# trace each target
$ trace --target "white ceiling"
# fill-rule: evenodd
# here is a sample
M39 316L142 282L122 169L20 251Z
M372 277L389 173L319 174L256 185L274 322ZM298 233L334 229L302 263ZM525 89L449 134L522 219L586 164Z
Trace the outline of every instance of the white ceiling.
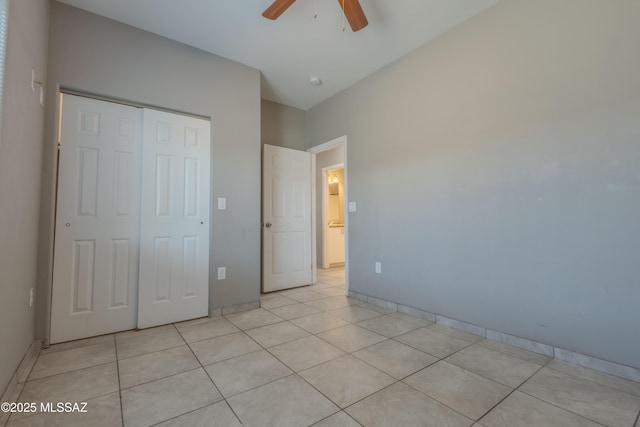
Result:
M261 13L271 4L272 0L58 0L64 3L137 27L259 69L262 73L262 98L306 110L317 104L496 3L499 0L359 0L369 20L369 26L354 34L346 22L346 31L342 31L343 20L338 0L316 0L318 17L314 19L314 0L298 0L275 22L262 17ZM311 86L309 76L318 76L323 81L320 86Z

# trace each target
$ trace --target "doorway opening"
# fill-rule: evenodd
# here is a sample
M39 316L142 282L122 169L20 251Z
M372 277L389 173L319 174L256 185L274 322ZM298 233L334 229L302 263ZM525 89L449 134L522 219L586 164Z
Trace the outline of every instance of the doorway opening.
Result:
M347 188L346 149L346 136L303 151L265 144L263 148L262 209L262 294L284 290L285 296L317 290L301 297L347 295L348 252L346 210ZM336 233L334 251L330 249L324 237ZM336 202L328 214L330 196ZM309 289L299 290L292 289L310 285ZM327 182L330 174L333 182ZM326 267L323 260L328 260ZM325 277L330 272L332 277ZM330 191L336 194L329 195Z
M323 191L319 198L322 204L322 225L323 229L322 238L323 253L321 265L323 269L344 266L345 260L344 231L344 170L343 163L328 167L322 168Z
M347 156L347 137L344 136L308 149L312 156L312 210L313 214L312 229L312 247L313 283L320 287L332 288L336 291L340 289L342 295L348 295L349 290L348 277L349 266L348 257L348 179Z

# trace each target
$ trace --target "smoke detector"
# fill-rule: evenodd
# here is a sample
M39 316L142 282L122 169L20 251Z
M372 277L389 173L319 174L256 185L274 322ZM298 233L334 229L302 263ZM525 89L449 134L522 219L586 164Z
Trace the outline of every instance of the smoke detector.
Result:
M316 76L311 76L309 79L310 84L316 86L318 86L322 84L322 82L320 78Z

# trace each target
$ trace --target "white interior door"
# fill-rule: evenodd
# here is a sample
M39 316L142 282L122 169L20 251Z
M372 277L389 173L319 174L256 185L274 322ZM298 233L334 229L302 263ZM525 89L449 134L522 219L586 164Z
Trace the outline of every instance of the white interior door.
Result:
M263 291L268 292L311 284L312 279L311 262L311 178L310 153L296 150L268 145L264 145L263 156Z
M208 315L209 266L210 174L210 121L158 111L145 109L143 115L143 134L144 144L142 166L144 171L141 189L140 264L138 308L138 328L144 328Z
M141 111L136 108L64 94L62 108L55 242L50 343L55 343L134 328L136 324L136 298L138 270L139 173L141 140L140 135Z

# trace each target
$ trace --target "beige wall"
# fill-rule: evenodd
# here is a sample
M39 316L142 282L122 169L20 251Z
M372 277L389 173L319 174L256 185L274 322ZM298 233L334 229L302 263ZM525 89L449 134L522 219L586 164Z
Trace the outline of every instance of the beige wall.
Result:
M42 155L42 140L44 121L44 110L39 103L39 92L33 93L31 89L31 70L35 68L38 78L44 78L46 69L49 4L48 0L11 0L9 17L0 139L0 349L0 397L5 389L27 349L33 340L34 317L35 307L29 308L29 291L36 283L38 229L38 215L40 200L40 166Z
M411 306L496 330L634 367L640 367L640 341L638 337L640 289L640 59L640 2L628 0L605 2L598 0L505 0L307 112L307 147L311 147L345 134L349 140L349 199L358 203L358 211L350 215L350 290ZM374 274L374 262L381 261L383 274Z
M262 99L261 104L261 136L262 144L266 144L306 151L305 142L305 111Z
M49 83L44 161L41 257L40 289L46 292L51 274L52 215L54 203L55 163L54 143L56 134L57 96L59 87L147 105L210 117L212 121L212 200L227 197L227 211L212 210L210 271L215 272L218 267L226 267L227 279L219 282L215 274L210 274L210 304L213 309L257 301L260 290L260 76L258 70L152 34L54 1L52 7L50 42ZM46 303L39 311L38 334L44 335L47 329L48 313Z

